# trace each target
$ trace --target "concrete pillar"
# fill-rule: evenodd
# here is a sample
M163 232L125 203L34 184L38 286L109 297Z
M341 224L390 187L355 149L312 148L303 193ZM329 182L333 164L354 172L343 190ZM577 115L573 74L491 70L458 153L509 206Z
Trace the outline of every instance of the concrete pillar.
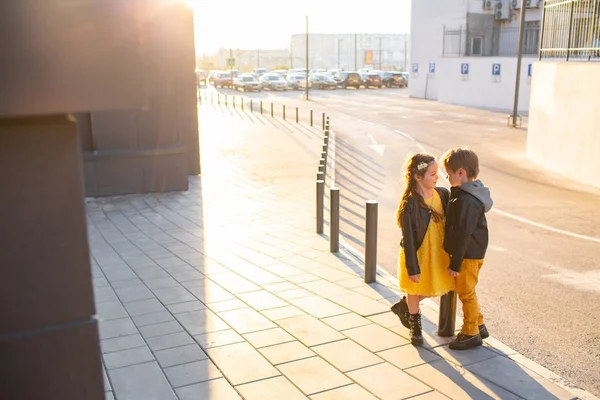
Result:
M19 399L104 400L97 321L95 312L84 206L80 145L75 120L65 115L53 116L0 118L0 170L2 174L2 193L0 197L0 209L2 213L0 257L1 274L0 289L0 399Z

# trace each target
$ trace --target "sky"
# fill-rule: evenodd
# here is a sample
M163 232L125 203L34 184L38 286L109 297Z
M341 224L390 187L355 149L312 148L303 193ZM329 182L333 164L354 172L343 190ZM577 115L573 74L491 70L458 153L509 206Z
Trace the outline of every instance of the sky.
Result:
M306 15L309 20L309 33L402 33L410 31L410 0L387 0L365 1L339 0L304 0L300 1L280 0L263 0L257 1L243 0L186 0L194 7L196 38L196 54L213 54L220 48L247 49L280 49L289 48L291 34L306 33Z

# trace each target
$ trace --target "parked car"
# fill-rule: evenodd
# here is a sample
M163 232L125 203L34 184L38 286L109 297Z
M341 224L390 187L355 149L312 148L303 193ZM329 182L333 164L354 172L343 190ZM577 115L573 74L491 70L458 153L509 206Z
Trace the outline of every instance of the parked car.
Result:
M259 78L263 75L267 73L267 69L263 68L254 68L252 72L256 75L257 75L257 78Z
M376 73L372 72L368 72L366 73L360 74L362 81L363 86L366 88L372 87L376 87L381 88L382 86L382 80L380 76Z
M205 71L201 69L196 69L196 71L197 85L199 86L202 84L206 85L207 77Z
M362 80L360 75L356 72L341 71L337 73L334 77L337 83L337 86L341 86L342 88L353 87L359 89L362 84Z
M336 89L337 83L330 74L326 73L315 73L309 77L313 87L317 89Z
M289 71L284 69L277 69L279 70L274 70L271 72L279 75L284 78L288 75Z
M212 79L213 83L216 88L221 87L232 87L233 81L230 72L216 72L211 79Z
M275 73L268 73L260 77L260 81L263 87L270 90L281 90L285 91L288 87L288 82L279 75Z
M397 87L406 87L406 82L401 72L378 71L382 81L383 85L389 88L394 86Z
M286 78L286 80L288 84L288 88L293 89L298 89L306 86L306 75L302 74L289 74Z
M401 74L405 81L406 87L408 87L409 75L407 72L402 72Z
M211 70L207 76L207 80L209 84L214 85L214 78L216 74L221 73L224 71L215 70Z
M262 91L262 87L261 83L257 80L253 74L242 74L237 77L234 81L233 87L238 90L243 89L245 92L250 91Z

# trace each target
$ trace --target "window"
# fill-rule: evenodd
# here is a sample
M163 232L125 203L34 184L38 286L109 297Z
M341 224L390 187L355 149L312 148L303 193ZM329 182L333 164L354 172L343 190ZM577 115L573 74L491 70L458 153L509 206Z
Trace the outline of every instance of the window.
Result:
M483 38L481 37L472 37L471 40L471 55L474 56L479 56L483 55Z

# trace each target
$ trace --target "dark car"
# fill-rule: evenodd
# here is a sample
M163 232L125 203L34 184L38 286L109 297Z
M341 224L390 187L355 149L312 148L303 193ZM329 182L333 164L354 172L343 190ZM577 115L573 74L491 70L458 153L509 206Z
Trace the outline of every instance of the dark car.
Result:
M396 72L380 71L379 74L381 78L383 85L389 88L394 86L401 88L407 86L406 82L401 72Z
M382 86L382 80L380 76L376 73L372 72L368 72L366 73L360 74L362 79L362 83L365 88L374 87L381 88Z
M359 89L362 84L362 80L359 74L355 72L342 71L337 73L334 77L337 83L337 86L341 86L342 88L353 87Z
M262 91L262 86L253 74L243 74L236 77L234 81L233 88L238 90L242 89L246 92L251 91Z
M309 78L312 84L312 87L316 89L336 89L337 83L330 74L326 73L314 73Z

